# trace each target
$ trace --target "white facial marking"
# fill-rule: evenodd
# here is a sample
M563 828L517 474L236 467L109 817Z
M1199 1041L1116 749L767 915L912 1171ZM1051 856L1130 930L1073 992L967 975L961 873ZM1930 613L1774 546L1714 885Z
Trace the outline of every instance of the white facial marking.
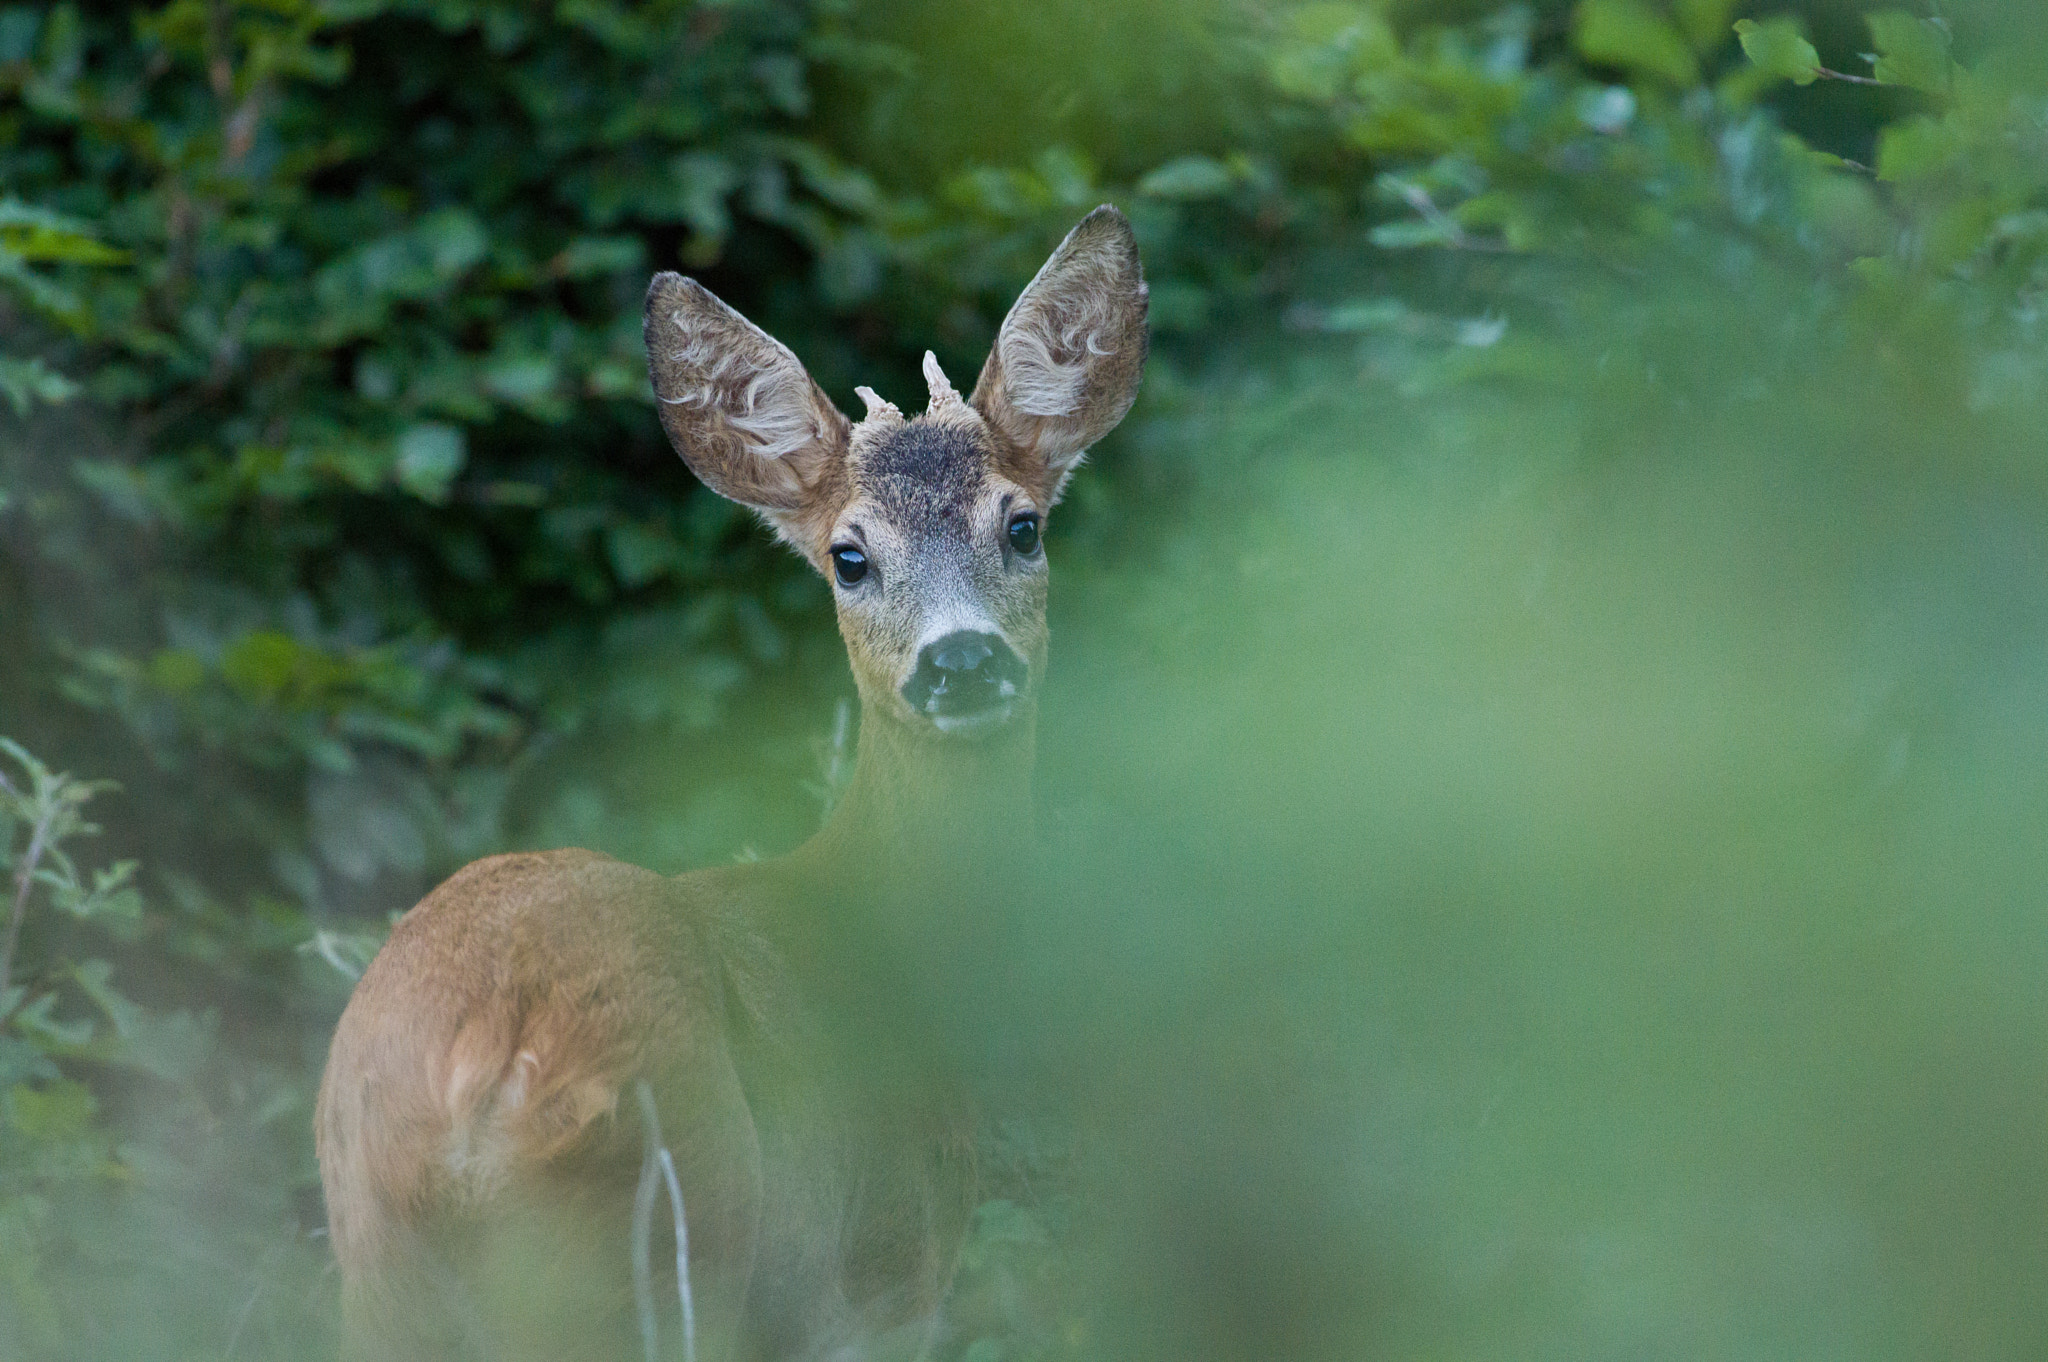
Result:
M992 729L1008 722L1014 710L1014 704L1007 700L1003 704L969 715L959 716L933 715L933 724L941 733L950 734L972 733ZM1013 689L1006 686L1006 691Z

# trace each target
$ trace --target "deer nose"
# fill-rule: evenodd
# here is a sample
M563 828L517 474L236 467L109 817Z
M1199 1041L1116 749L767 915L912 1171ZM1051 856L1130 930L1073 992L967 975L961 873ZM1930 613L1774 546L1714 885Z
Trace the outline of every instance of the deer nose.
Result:
M912 708L937 719L976 716L1001 708L1020 694L1028 677L1028 666L1000 636L991 633L961 630L944 636L921 649L916 669L903 688L903 695Z

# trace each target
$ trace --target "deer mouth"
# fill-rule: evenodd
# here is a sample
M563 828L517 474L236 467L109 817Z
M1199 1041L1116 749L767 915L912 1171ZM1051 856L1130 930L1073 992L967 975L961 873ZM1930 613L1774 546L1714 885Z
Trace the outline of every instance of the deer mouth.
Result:
M951 735L972 735L1001 727L1013 717L1021 692L1015 679L1001 676L970 675L942 677L922 697L916 708L941 733Z
M936 729L942 734L964 736L987 732L1005 725L1013 716L1016 708L1014 687L1011 693L993 704L980 709L966 712L929 712L928 716Z
M1028 680L1028 667L1000 635L976 631L959 631L940 639L921 650L919 665L901 690L902 698L912 711L930 720L940 733L966 735L999 727L1011 718Z

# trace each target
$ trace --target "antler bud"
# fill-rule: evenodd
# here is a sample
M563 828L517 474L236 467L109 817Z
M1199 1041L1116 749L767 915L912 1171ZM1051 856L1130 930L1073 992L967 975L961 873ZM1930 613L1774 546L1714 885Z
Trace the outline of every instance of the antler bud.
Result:
M855 390L867 408L863 421L901 422L903 418L900 409L893 404L883 399L870 387L861 386Z
M930 400L927 414L934 416L946 414L956 408L963 411L967 408L965 402L944 373L934 352L927 351L923 363L923 372L929 388Z

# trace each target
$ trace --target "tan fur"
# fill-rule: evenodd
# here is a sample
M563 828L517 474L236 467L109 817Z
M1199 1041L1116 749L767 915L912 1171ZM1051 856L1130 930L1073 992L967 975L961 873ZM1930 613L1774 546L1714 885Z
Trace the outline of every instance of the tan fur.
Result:
M864 941L836 948L834 932L874 911L946 915L1015 891L1027 876L1034 695L1046 654L1044 557L1004 549L1006 516L1049 510L1076 458L1129 408L1143 358L1143 285L1127 224L1104 208L1077 227L1013 310L970 403L927 357L930 408L913 422L867 389L859 427L834 410L791 353L691 280L658 275L646 308L651 372L670 439L707 485L756 509L824 572L834 544L855 535L875 563L872 591L838 591L840 621L864 704L854 780L825 829L789 858L664 878L583 850L494 857L465 867L405 915L359 984L338 1026L319 1094L315 1131L355 1359L637 1357L627 1239L643 1140L630 1088L649 1081L685 1195L702 1358L817 1357L936 1314L973 1198L971 1121L946 1079L892 1030L849 1038L835 1024L895 995ZM899 697L923 637L963 621L1002 635L1029 664L1032 683L1008 724L973 739L943 737Z

